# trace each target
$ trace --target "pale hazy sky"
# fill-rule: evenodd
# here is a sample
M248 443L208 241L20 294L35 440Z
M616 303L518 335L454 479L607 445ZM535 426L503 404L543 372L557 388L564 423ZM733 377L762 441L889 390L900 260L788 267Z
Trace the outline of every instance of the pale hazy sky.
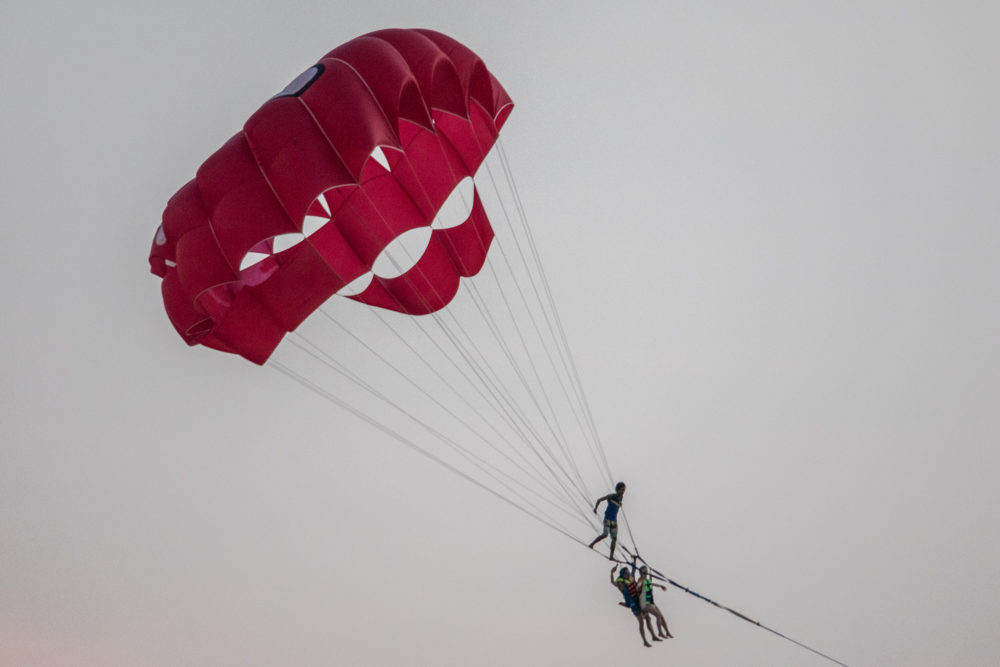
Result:
M1000 350L1000 91L1000 7L990 2L312 2L6 2L0 10L0 144L2 151L0 457L0 664L58 667L341 665L606 665L618 660L693 666L820 666L831 663L676 590L659 595L676 639L646 650L608 582L604 561L343 413L273 370L183 343L170 327L146 259L165 202L262 102L325 52L360 34L383 27L427 27L448 33L480 54L517 103L502 136L614 474L630 482L626 508L643 554L666 574L854 667L992 665L1000 654Z

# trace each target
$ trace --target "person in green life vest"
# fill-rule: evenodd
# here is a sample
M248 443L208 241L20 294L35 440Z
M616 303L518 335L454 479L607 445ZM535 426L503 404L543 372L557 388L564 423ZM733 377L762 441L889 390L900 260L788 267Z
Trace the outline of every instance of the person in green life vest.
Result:
M649 647L653 646L647 640L643 621L645 620L654 641L662 641L655 633L648 615L640 607L640 591L633 577L634 569L630 571L628 567L621 567L616 579L615 574L618 564L611 568L611 582L623 595L624 601L619 603L629 609L637 619L644 646Z
M662 613L655 604L653 594L653 587L658 587L666 591L665 586L653 582L649 574L648 567L644 565L640 569L640 576L637 583L637 587L639 592L639 601L640 609L649 616L654 616L657 620L657 626L660 636L664 638L672 638L673 636L669 631L664 617Z
M597 514L600 503L606 501L607 503L603 525L603 532L590 543L589 547L592 548L599 542L609 535L611 536L611 544L610 548L609 559L615 560L615 551L617 540L617 518L618 512L621 507L626 486L623 482L616 483L615 492L597 500L593 512Z

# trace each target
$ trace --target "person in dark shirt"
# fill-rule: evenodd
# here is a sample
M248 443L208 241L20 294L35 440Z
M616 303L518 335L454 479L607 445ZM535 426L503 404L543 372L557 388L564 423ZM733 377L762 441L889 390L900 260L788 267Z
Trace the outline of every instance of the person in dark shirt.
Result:
M628 567L622 567L617 578L615 576L615 570L619 566L615 565L611 570L611 582L622 594L625 601L618 603L629 609L636 618L639 625L639 630L645 647L652 647L647 638L643 623L644 619L649 627L650 633L654 641L662 641L655 633L648 615L640 608L640 598L641 592Z
M607 503L603 525L603 532L590 543L589 547L592 548L599 542L609 535L611 536L611 544L610 548L609 559L615 560L615 551L617 540L617 518L618 512L621 507L626 486L623 482L619 482L615 488L615 493L610 494L601 498L596 501L593 513L597 514L600 503L606 501Z

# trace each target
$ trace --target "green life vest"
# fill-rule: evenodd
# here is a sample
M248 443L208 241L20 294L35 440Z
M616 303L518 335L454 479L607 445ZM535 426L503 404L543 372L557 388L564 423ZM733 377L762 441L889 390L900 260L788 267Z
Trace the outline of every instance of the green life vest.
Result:
M645 599L647 604L653 604L653 586L650 580L648 578L643 581L643 591L645 595Z

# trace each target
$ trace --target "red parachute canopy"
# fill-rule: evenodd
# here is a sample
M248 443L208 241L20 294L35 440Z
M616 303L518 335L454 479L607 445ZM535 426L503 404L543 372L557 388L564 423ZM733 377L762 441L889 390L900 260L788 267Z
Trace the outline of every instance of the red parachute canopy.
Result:
M476 275L482 266L494 234L474 188L468 218L458 224L435 225L437 211L461 182L474 175L494 142L513 105L507 93L474 53L454 39L430 30L391 29L363 35L334 49L253 114L240 131L205 161L191 180L168 201L149 258L152 272L162 278L162 292L168 316L185 341L244 356L259 365L265 362L286 333L293 330L329 297L340 292L364 303L415 315L431 313L445 306L456 294L461 277ZM407 231L429 229L429 243L414 265L398 276L379 276L372 271L383 249Z

